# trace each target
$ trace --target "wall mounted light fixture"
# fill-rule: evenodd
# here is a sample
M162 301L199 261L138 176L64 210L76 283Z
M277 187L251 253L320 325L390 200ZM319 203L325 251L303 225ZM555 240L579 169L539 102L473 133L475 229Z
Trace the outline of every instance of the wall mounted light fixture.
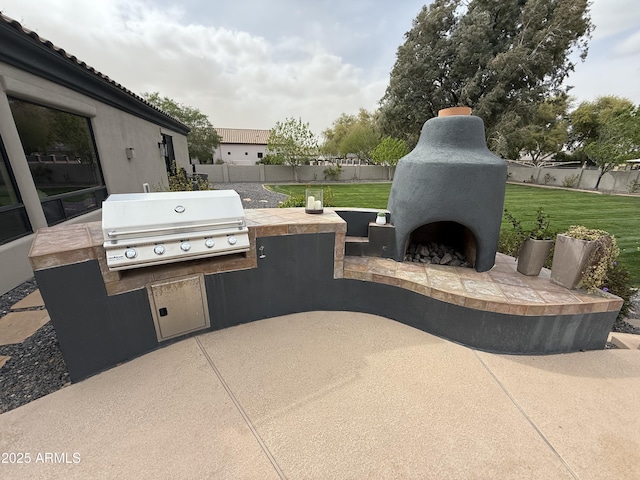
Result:
M128 147L124 150L126 151L126 156L128 160L132 160L135 159L135 152L134 148L130 147Z
M162 157L166 157L167 155L167 145L163 142L158 142L158 146Z

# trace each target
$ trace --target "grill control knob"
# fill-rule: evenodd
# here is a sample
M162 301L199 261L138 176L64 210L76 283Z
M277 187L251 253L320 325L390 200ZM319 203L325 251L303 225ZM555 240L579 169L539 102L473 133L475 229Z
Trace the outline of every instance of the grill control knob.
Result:
M232 235L227 238L229 244L231 245L235 245L237 242L237 241L236 237Z
M158 255L161 255L165 253L165 247L162 245L156 245L154 248L154 253Z
M190 250L191 249L191 245L189 242L185 241L183 242L182 242L180 246L181 250L185 251L186 252Z
M215 244L215 242L213 238L209 238L205 239L205 246L208 248L213 248Z
M125 251L125 257L128 259L132 259L136 257L137 256L137 252L134 248L130 248Z

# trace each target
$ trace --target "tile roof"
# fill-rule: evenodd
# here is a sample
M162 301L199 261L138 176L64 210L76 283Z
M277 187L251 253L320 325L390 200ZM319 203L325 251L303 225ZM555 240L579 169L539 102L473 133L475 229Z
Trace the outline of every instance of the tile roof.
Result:
M246 129L216 128L215 130L221 139L221 143L226 144L247 144L266 145L269 136L270 130Z
M141 97L110 78L63 49L55 45L50 41L40 36L35 32L24 27L17 21L7 16L0 12L0 22L12 28L20 35L31 38L50 51L51 53L56 54L61 59L81 67L94 76L108 83L119 90L163 115L185 126L180 120L168 114L150 103Z

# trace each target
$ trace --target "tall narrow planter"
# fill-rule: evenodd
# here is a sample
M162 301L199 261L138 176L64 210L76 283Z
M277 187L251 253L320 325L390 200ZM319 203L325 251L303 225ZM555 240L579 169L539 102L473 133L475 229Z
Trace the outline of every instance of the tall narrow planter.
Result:
M584 272L588 265L589 258L596 246L596 241L591 241L578 239L561 234L558 234L556 239L554 255L552 264L551 281L564 287L570 289L575 289L582 279Z
M545 240L527 239L524 243L518 255L517 271L528 276L535 276L539 275L553 245L553 240Z

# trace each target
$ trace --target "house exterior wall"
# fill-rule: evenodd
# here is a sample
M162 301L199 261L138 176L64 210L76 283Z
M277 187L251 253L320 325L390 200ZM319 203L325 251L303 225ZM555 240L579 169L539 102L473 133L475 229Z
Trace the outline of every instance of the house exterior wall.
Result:
M45 106L62 110L89 118L105 184L108 193L143 192L142 183L149 183L151 187L168 183L165 165L158 146L163 133L172 136L177 163L190 171L186 136L161 126L63 86L4 63L0 62L0 132L17 185L31 224L34 231L47 225L38 194L30 172L8 102L7 95ZM33 276L27 257L32 235L0 246L0 263L2 270L0 277L0 295ZM71 223L100 220L100 212L95 211L67 222ZM129 147L135 150L135 158L128 160L125 149Z
M214 162L220 160L232 165L255 165L260 159L257 154L261 152L264 157L266 155L267 145L251 144L239 144L221 143L215 151Z

